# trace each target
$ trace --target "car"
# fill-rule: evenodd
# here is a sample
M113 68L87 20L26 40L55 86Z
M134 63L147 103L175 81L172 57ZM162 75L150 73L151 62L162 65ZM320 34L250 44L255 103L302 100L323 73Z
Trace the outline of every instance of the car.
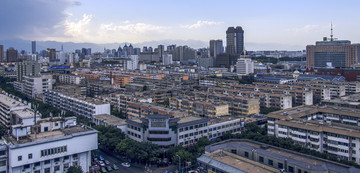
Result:
M105 160L105 164L108 165L111 163L107 160Z
M124 162L123 164L122 162L122 166L126 167L130 167L130 164L128 162Z
M120 168L115 164L113 164L112 167L114 170L118 170Z
M104 159L100 154L99 159L102 161L104 161Z
M112 166L107 166L106 168L109 172L113 170L111 167Z
M101 167L101 172L103 173L107 173L108 172L105 167Z
M102 161L99 161L99 165L102 167L106 166L104 165L106 164Z

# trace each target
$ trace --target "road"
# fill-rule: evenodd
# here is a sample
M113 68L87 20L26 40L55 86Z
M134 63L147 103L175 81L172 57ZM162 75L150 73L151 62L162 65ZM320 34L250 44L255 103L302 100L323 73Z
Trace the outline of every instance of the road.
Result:
M113 173L145 173L145 165L137 164L130 164L132 165L128 168L125 167L120 164L126 161L119 158L115 157L110 154L108 154L101 150L98 150L98 154L104 157L104 159L110 161L111 164L115 164L114 163L119 167L119 170L114 170L110 172ZM151 168L152 172L153 173L164 173L164 171L171 170L171 172L173 172L177 169L176 165L171 165L167 167L157 168L156 166Z

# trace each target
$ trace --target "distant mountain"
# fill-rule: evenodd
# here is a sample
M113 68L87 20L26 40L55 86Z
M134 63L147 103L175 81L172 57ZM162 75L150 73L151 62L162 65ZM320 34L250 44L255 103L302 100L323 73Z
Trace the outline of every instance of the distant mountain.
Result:
M56 50L60 50L62 45L65 52L72 52L77 49L86 48L91 48L93 52L103 52L104 48L109 49L117 49L120 45L122 48L125 44L129 44L131 43L109 43L105 44L85 43L64 42L50 41L36 41L36 46L37 52L44 50L48 48L55 48ZM144 46L156 48L161 44L165 46L165 47L172 44L181 45L186 45L193 48L201 48L208 47L207 43L202 41L196 40L161 40L157 41L151 41L131 44L136 47L141 48ZM5 50L10 47L13 47L19 51L24 50L30 52L31 50L31 40L12 39L14 40L0 40L0 45L4 45Z
M77 49L86 48L91 48L93 52L103 52L104 48L109 49L117 49L120 45L122 48L125 44L130 44L128 43L109 43L105 44L85 43L64 42L50 41L37 41L37 52L44 50L48 48L54 48L60 51L62 44L65 52L72 52ZM144 46L156 48L159 45L164 45L165 47L172 44L176 44L177 46L181 46L186 45L196 49L209 47L209 43L204 41L196 40L174 40L168 39L170 40L148 41L140 43L131 43L135 47L141 48ZM245 49L249 51L258 50L304 50L306 46L298 45L288 45L276 43L261 43L245 42ZM0 45L4 45L5 50L10 47L13 47L19 51L24 50L30 52L31 50L31 41L29 40L13 39L15 40L0 40ZM224 40L224 47L226 43Z

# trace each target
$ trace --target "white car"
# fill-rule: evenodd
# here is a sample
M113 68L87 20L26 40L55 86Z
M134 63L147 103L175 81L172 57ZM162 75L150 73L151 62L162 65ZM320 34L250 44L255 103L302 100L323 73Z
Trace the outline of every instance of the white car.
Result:
M122 166L126 167L130 167L130 164L127 162L125 162L121 164Z

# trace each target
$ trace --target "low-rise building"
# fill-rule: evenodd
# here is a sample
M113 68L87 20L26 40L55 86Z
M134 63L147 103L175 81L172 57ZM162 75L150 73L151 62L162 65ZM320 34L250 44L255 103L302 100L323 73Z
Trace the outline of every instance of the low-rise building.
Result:
M86 77L73 75L67 74L60 74L58 77L58 82L66 84L75 85L80 85L83 81L85 78Z
M246 139L231 139L225 141L219 142L205 147L205 154L198 158L197 160L204 171L209 172L239 173L248 172L259 172L270 173L277 172L300 173L338 172L345 173L352 173L359 172L360 169L350 166L327 160L285 149Z
M79 116L83 116L89 119L93 119L93 115L104 114L110 114L110 105L109 103L105 103L95 99L90 98L83 96L76 95L72 95L63 91L59 89L55 89L53 90L45 90L44 95L43 101L46 103L50 104L59 109L72 112Z
M360 149L360 135L359 137L360 129L360 110L354 109L336 107L320 106L300 106L289 109L270 113L266 115L268 119L268 134L284 138L291 138L294 142L320 152L324 152L333 154L340 158L360 163L360 153L358 152Z
M1 125L9 129L11 127L12 123L12 113L13 111L29 109L31 108L31 105L24 102L22 100L3 92L3 94L0 94L0 121Z
M12 130L19 132L10 136L5 136L8 149L8 172L11 173L34 172L53 173L59 173L66 172L70 166L80 166L84 172L88 172L91 165L91 151L98 149L97 131L88 127L76 125L76 117L69 118L49 118L38 121L37 125L31 127L31 132L26 131L23 127L14 126Z

